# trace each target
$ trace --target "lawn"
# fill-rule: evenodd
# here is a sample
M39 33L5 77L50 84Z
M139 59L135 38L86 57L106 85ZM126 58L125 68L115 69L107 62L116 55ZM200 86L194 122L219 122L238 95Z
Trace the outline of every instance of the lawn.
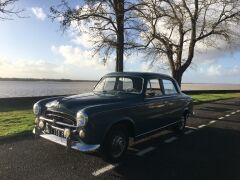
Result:
M3 136L14 135L29 132L33 129L34 125L34 116L32 112L32 107L34 103L35 102L40 99L36 98L19 98L15 99L8 98L10 99L0 99L0 137ZM214 101L219 100L228 99L238 97L240 97L240 93L231 93L233 94L227 93L229 94L203 94L191 95L193 99L195 104L197 104Z
M228 99L233 98L240 97L240 93L225 93L221 94L201 94L191 95L191 96L193 99L195 104L198 104L214 101Z
M34 115L32 111L32 107L34 103L35 102L39 100L39 98L3 98L5 99L0 99L0 137L3 136L13 135L17 134L21 134L26 132L30 132L33 129L34 125Z

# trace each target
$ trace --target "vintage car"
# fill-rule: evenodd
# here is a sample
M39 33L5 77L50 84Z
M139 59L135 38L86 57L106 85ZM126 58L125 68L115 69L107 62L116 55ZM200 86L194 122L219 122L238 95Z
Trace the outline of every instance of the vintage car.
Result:
M63 97L56 97L41 100L34 105L33 110L36 116L35 125L33 132L36 135L65 146L71 149L75 149L84 152L96 151L98 148L108 160L115 162L121 160L127 150L129 142L129 138L136 140L152 134L167 127L171 126L179 133L183 132L188 117L193 111L193 103L191 98L181 92L179 87L175 80L167 75L152 73L122 72L124 73L111 73L104 76L96 85L92 92L88 93Z

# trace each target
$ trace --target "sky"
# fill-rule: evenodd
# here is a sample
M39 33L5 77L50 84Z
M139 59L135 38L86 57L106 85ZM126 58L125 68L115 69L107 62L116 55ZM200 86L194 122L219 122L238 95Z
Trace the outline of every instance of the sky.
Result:
M25 9L23 14L25 18L15 18L12 20L0 21L0 77L36 78L72 79L97 80L106 73L114 71L114 60L110 61L105 67L100 61L102 59L98 55L92 56L92 45L86 34L79 34L70 30L63 33L57 21L52 21L48 16L50 6L60 2L56 0L48 0L43 1L35 0L20 0L16 7ZM240 49L231 50L221 49L219 50L211 50L202 52L195 55L192 66L184 73L183 80L184 83L229 83L240 84ZM125 58L124 67L125 71L150 71L169 74L169 72L155 67L151 68L145 60L144 54L139 53L135 53ZM79 1L73 1L74 7Z

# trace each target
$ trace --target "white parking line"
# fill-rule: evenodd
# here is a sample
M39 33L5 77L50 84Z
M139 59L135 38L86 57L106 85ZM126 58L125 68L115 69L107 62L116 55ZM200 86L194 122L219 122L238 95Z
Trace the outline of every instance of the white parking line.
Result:
M189 130L183 133L186 134L186 135L191 133L195 131L192 130Z
M216 122L217 121L213 120L208 123L211 124L212 124Z
M217 119L221 119L219 120L224 119L224 117L220 117Z
M231 115L228 114L224 116L228 117Z
M142 156L147 153L152 151L155 150L155 147L149 147L145 149L144 148L141 152L140 150L136 155L138 156Z
M187 128L197 130L197 128L189 126L184 126Z
M176 137L172 137L164 141L165 143L169 143L176 140L178 138Z
M235 112L230 113L233 115L237 113Z
M94 176L98 176L108 171L113 169L119 165L120 164L116 164L114 165L111 164L98 170L93 172L92 175Z
M198 128L202 128L206 126L204 123L203 125L199 125Z

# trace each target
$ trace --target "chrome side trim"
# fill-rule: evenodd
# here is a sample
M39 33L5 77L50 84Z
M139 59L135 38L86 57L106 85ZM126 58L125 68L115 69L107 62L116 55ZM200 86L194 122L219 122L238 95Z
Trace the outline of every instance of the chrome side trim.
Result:
M175 122L162 127L149 131L145 133L143 133L139 135L136 136L136 138L140 137L147 134L154 132L167 127L177 123L181 121L180 119L179 121L177 121Z
M58 122L58 121L54 123L65 126L70 127L76 128L77 126L64 123L60 122ZM45 118L41 116L40 115L39 119L45 121L53 123L54 121L50 119Z
M73 149L83 152L91 152L97 150L100 146L99 144L95 145L92 145L81 143L77 141L71 141L71 145L70 148ZM67 139L65 138L59 137L55 135L49 134L41 134L40 136L43 138L56 143L61 145L67 147Z
M179 95L180 93L176 94L168 95L164 95L153 97L148 97L144 98L147 100L156 99L162 99L171 97L175 97Z

